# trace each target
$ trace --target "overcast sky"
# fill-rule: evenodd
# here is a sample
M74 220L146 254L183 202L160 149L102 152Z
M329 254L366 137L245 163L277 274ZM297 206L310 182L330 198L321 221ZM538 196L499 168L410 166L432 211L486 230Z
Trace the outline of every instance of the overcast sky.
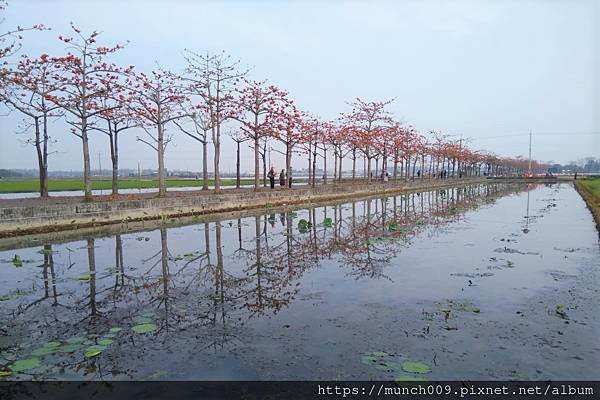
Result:
M70 35L70 20L85 31L100 30L99 44L130 43L112 59L120 64L135 64L137 70L151 70L157 63L177 71L183 69L182 49L225 51L252 68L251 79L266 79L289 91L300 107L324 118L334 118L348 109L346 102L357 96L369 100L396 99L390 107L395 116L425 133L433 129L470 139L470 147L509 156L527 155L529 129L533 131L533 158L547 161L566 162L588 156L600 156L600 6L595 1L330 1L326 2L242 1L58 1L11 0L1 29L43 23L53 31L27 33L22 51L34 57L42 53L59 56L65 50L57 35ZM34 149L22 145L16 133L20 115L0 116L0 168L37 168ZM52 126L53 137L58 140L49 168L82 170L80 143L60 122ZM175 132L175 139L166 156L167 169L200 169L200 145ZM156 154L134 139L140 132L130 132L122 137L121 168L156 167ZM106 136L94 134L91 140L92 165L96 169L99 155L104 169L110 164ZM223 146L223 171L235 171L235 146L227 137ZM251 169L252 151L244 148L243 169ZM298 157L294 167L305 167ZM276 167L284 161L273 156Z

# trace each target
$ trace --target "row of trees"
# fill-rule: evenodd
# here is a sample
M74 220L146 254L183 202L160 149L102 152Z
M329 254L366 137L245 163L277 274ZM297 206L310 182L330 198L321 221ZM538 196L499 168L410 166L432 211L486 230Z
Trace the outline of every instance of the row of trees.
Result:
M2 36L0 99L10 108L23 114L33 134L30 141L36 148L40 178L40 196L47 197L49 143L61 135L50 135L50 121L61 117L69 126L72 136L80 141L82 146L85 198L92 199L89 136L100 132L108 137L113 173L112 195L118 194L119 135L134 128L142 134L136 139L156 152L159 178L159 196L166 196L165 153L175 131L187 135L202 144L201 163L204 189L208 189L208 146L212 142L215 191L221 190L220 173L221 142L224 134L230 135L237 144L237 174L239 187L240 165L240 145L249 140L254 153L254 185L257 190L261 185L261 158L262 162L262 180L266 181L268 143L279 142L286 162L287 187L291 186L293 154L302 154L308 158L309 184L316 185L317 162L322 163L323 183L327 183L328 157L333 153L333 181L341 181L343 160L352 160L352 181L357 180L357 162L362 161L364 178L369 182L381 172L391 171L394 179L437 177L525 172L528 167L523 159L510 159L470 149L460 140L454 140L438 131L426 136L394 119L388 107L392 101L366 101L358 98L348 103L351 109L333 121L325 121L298 108L287 92L266 81L252 81L247 78L248 70L240 67L239 62L224 53L199 53L186 49L184 53L186 67L180 74L160 68L147 73L138 72L133 65L121 66L110 61L110 55L123 49L123 45L102 46L97 32L86 35L72 24L72 36L58 36L65 46L66 54L57 56L44 55L34 58L18 55L21 27ZM29 29L47 29L41 25Z

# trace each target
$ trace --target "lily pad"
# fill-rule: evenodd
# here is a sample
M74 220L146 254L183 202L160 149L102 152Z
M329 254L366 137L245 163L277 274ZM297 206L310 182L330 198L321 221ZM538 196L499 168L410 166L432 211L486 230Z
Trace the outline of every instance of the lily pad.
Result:
M59 350L58 349L57 347L41 347L31 352L31 355L35 357L42 357L51 354L55 353Z
M113 341L111 339L105 338L98 341L98 343L99 345L106 346L110 345Z
M7 295L3 295L1 296L0 297L0 301L6 301L10 299L11 298Z
M401 366L402 370L403 370L410 373L417 373L422 374L431 372L431 368L426 364L421 362L406 361L408 362L404 362Z
M72 353L82 348L82 344L76 343L70 343L62 346L58 349L59 352L64 353Z
M55 348L61 345L61 343L57 341L50 341L45 344L44 347L51 348Z
M402 364L398 363L399 362L383 360L375 364L374 367L379 370L387 372L398 372L402 370Z
M158 328L156 324L152 323L143 323L141 324L136 325L131 329L136 333L141 334L146 333L150 333L156 331Z
M141 324L148 324L153 323L153 319L148 317L140 316L136 316L138 317L134 317L133 321L138 325Z
M90 281L91 279L91 275L89 274L83 274L78 277L78 280L83 281Z
M11 372L9 371L0 371L0 377L5 377L11 375Z
M477 307L469 305L467 305L462 308L463 311L475 313L480 313L480 309Z
M109 332L112 333L117 333L121 331L122 331L123 328L119 327L113 327L111 328L110 328Z
M92 358L98 356L104 351L106 347L101 345L92 345L86 349L84 354L86 358Z
M77 337L72 337L67 339L66 342L69 344L79 344L83 343L88 339L85 337L79 336Z
M34 369L40 366L40 360L37 358L31 358L29 359L25 359L16 361L15 363L10 366L11 371L16 372L21 372L29 370Z

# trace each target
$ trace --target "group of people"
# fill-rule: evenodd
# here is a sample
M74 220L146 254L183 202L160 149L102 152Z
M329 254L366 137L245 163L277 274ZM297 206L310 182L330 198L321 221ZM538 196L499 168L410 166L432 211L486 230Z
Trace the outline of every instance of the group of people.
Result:
M286 187L286 180L290 179L289 180L289 187L291 187L292 180L291 177L291 173L288 179L285 169L282 169L279 175L279 182L281 187ZM272 166L267 175L269 179L271 189L274 189L275 185L275 181L276 173L273 166Z

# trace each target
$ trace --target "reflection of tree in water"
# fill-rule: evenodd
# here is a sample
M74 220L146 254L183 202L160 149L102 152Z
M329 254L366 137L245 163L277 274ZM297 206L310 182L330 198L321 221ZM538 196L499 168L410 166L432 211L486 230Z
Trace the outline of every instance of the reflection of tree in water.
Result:
M481 203L492 203L499 194L505 194L516 189L509 186L505 187L487 185L405 194L393 197L390 203L389 198L371 199L363 201L363 216L357 216L355 202L352 203L351 223L345 223L344 234L334 234L327 247L334 249L333 253L339 254L342 266L350 268L349 275L357 278L388 278L383 272L384 268L401 250L403 246L410 245L410 240L426 228L435 229L452 222L458 221L463 213ZM340 217L336 224L344 220Z
M285 218L285 230L284 235L272 237L270 244L266 227L261 233L261 217L255 216L255 241L254 251L245 250L244 254L247 262L243 272L244 276L240 280L240 284L237 289L239 292L238 297L242 302L241 307L249 311L251 316L264 314L268 312L276 313L292 301L298 290L293 284L302 274L307 267L308 261L304 256L304 249L300 242L296 240L293 233L291 216L288 214ZM276 241L281 236L282 240ZM263 216L266 222L267 216ZM274 221L274 215L270 221Z
M19 308L18 313L26 313L30 308L39 304L52 297L52 306L58 306L57 282L53 254L52 245L44 245L42 250L43 256L43 263L37 267L42 267L42 277L44 288L44 295L40 298L30 303Z

